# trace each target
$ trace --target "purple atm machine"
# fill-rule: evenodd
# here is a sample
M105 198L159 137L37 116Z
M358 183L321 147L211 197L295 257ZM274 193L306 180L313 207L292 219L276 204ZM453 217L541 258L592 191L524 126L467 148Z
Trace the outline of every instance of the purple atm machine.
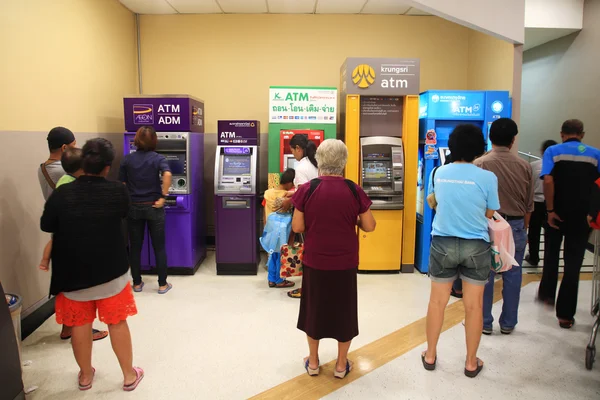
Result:
M167 260L170 274L194 274L206 256L206 224L204 212L203 182L204 164L204 105L202 101L186 95L144 95L124 98L125 123L127 132L124 136L124 151L126 155L137 150L134 144L135 133L139 127L146 125L153 126L157 132L158 139L156 152L165 156L172 172L172 185L166 200L166 214L165 225ZM146 233L142 253L142 273L154 273L155 260L148 233Z
M259 121L218 121L218 145L216 150L214 179L215 185L215 225L216 247L216 266L218 275L256 275L259 259L259 253L257 230L257 220L258 150L260 127Z

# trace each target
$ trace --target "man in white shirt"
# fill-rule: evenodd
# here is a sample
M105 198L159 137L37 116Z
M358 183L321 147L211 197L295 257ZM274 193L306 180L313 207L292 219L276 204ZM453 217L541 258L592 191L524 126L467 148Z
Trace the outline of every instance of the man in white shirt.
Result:
M541 229L546 219L546 209L543 188L543 182L540 177L542 166L542 159L531 162L533 172L534 194L534 211L531 216L528 233L529 253L524 259L532 266L537 266L540 260L539 255ZM557 144L557 142L553 140L547 140L542 143L541 152L542 158L547 148Z
M47 161L41 164L38 169L38 178L44 199L47 200L55 189L57 183L62 176L66 174L61 163L62 154L69 148L76 148L76 140L71 130L63 127L55 127L48 132L47 141L50 154ZM104 339L108 336L108 332L93 329L93 341ZM70 326L63 325L61 334L60 335L61 339L66 340L70 338L72 329Z

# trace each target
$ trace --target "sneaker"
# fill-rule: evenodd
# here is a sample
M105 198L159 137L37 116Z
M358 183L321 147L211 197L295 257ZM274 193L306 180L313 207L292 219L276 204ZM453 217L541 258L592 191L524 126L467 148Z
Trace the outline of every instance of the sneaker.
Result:
M489 327L490 328L484 327L482 331L482 334L487 335L492 335L493 332L493 328Z
M505 335L510 335L514 330L514 328L505 328L501 327L501 333Z

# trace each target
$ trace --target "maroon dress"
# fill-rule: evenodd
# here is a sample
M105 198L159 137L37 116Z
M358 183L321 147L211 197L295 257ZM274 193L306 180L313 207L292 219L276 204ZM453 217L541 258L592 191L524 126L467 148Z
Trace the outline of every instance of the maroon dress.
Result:
M303 261L304 269L298 328L314 339L333 338L340 342L348 342L358 335L357 275L358 257L358 237L356 231L357 216L369 210L372 202L360 187L356 185L357 198L352 192L342 177L325 176L318 178L322 181L309 196L310 184L302 185L291 200L297 210L304 213L305 225L305 237Z

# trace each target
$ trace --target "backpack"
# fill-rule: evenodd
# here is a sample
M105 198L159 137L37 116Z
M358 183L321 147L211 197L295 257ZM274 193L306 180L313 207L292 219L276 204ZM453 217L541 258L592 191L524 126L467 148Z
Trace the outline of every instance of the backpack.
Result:
M322 181L321 179L318 178L312 179L309 184L310 184L309 193L308 191L307 201ZM356 200L359 201L358 192L355 184L353 181L346 179L343 180L351 191Z

